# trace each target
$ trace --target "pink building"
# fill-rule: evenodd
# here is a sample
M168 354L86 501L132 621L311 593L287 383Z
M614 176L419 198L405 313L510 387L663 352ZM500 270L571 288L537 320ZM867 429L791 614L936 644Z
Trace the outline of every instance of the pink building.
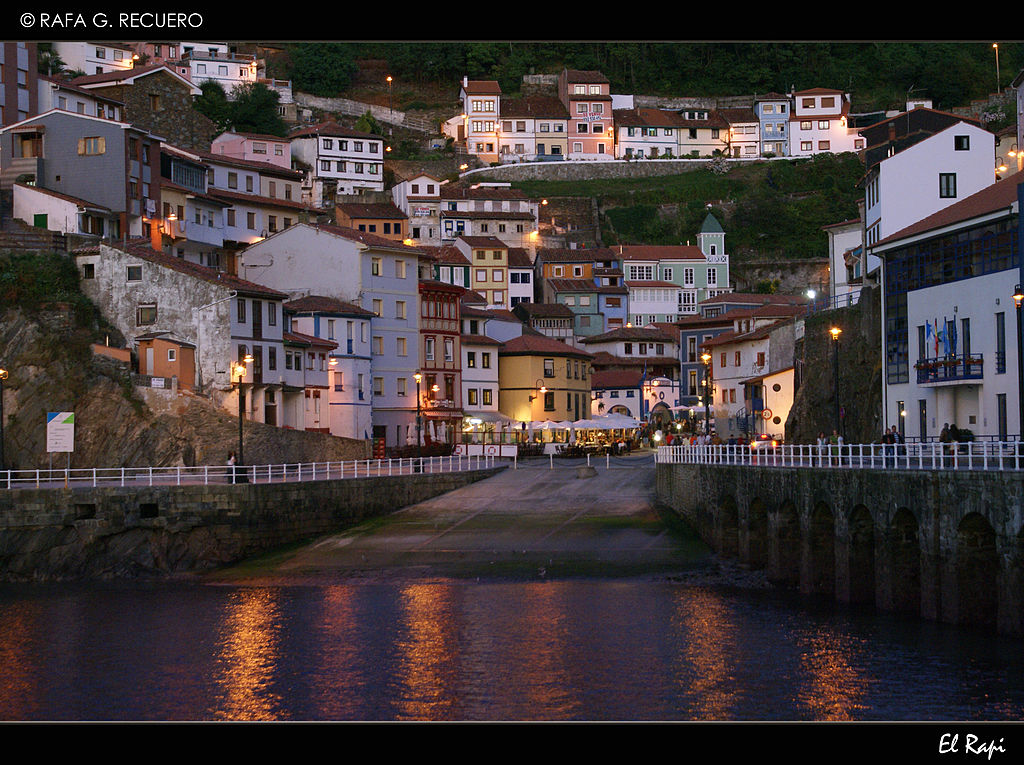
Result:
M614 159L614 129L609 80L598 71L581 71L564 69L559 76L559 97L568 111L568 126L567 147L569 159Z
M289 139L278 136L228 131L216 137L211 143L211 153L245 160L267 162L291 170L291 148Z

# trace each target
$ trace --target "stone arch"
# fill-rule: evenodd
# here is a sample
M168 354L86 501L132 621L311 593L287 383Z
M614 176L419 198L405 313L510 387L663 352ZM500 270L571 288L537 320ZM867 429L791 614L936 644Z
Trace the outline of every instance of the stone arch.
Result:
M850 603L874 603L876 599L875 572L875 539L874 520L869 510L863 505L858 504L850 513L848 520L849 568L848 572Z
M752 566L759 568L765 567L768 562L768 552L769 540L767 508L764 502L759 498L754 498L748 507L747 526L747 562Z
M719 553L724 556L731 557L737 557L739 553L739 520L738 507L735 499L731 496L725 496L721 502L719 518Z
M806 591L815 594L835 595L835 519L831 508L823 502L817 502L811 512L808 537L808 563Z
M962 624L970 624L995 627L997 623L998 602L999 562L995 531L989 521L981 513L972 512L964 516L957 528L956 558L957 598L957 621Z
M799 585L800 579L801 533L799 517L795 504L787 499L771 515L772 532L769 539L770 564L768 573L770 580L779 585Z
M893 610L906 613L921 614L921 546L918 520L909 509L902 507L897 510L889 524L887 557L891 583L891 601Z

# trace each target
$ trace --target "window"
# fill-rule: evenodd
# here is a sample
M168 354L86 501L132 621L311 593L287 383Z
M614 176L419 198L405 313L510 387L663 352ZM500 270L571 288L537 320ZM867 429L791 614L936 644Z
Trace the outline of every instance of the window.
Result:
M426 361L433 361L435 354L435 338L431 337L427 337L424 341L424 356Z
M276 326L277 322L277 304L268 301L267 305L268 325L271 326Z
M157 307L155 303L153 304L142 304L137 307L137 325L142 326L155 324L157 319Z
M492 404L492 389L482 389L482 401L483 405L488 406Z
M734 354L734 366L739 366L741 363L741 352L737 350Z
M467 368L476 368L476 352L467 352Z
M380 276L382 272L382 259L378 257L373 257L371 260L371 274L375 276Z
M405 337L397 337L396 340L396 351L398 356L407 356L407 341Z
M477 398L478 390L473 388L467 390L467 404L470 406L475 406L477 403Z
M127 267L127 281L130 282L142 281L142 265L131 265Z
M383 351L382 345L383 341L381 336L372 336L372 351L374 355L381 355Z
M544 359L543 365L544 373L544 377L548 378L552 378L555 376L554 371L554 360L549 358L550 359Z
M397 378L397 396L407 396L406 390L407 378Z
M445 362L452 362L454 359L454 342L452 338L446 338L444 341L444 346Z
M953 138L953 147L954 151L971 151L971 137L968 135L955 135Z
M82 279L95 279L95 264L91 263L85 263L82 267Z
M481 354L482 368L491 368L491 352L486 352Z
M396 278L402 279L406 279L406 261L399 259L395 261L395 272ZM396 229L395 233L399 233Z
M554 392L550 391L544 393L544 411L552 411L555 409L554 402Z
M383 396L383 377L373 377L373 394L376 396Z
M99 155L105 153L105 138L101 137L86 137L78 140L78 155Z
M827 120L821 120L817 122L818 129L823 130L828 130L831 123Z
M244 323L246 320L246 302L244 298L239 298L236 303L237 313L237 323Z
M272 346L268 348L268 369L272 371L277 369L277 365L276 348Z
M940 198L954 198L957 196L956 187L956 173L939 173L939 194Z
M376 298L372 300L372 310L374 314L378 317L382 315L382 311L383 303L382 299Z
M401 319L406 319L406 301L396 301L396 318Z

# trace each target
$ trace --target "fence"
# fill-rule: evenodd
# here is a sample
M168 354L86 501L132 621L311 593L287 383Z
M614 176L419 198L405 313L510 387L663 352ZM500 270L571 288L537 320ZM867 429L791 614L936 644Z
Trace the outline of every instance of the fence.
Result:
M457 472L491 468L502 461L492 456L454 456L420 457L392 459L373 459L333 462L321 462L250 466L146 467L126 468L46 469L0 471L0 489L37 488L62 488L116 486L200 485L246 483L274 483Z
M771 448L770 443L754 448L748 445L696 445L662 446L657 449L656 461L660 464L711 464L762 467L841 468L864 468L910 470L1018 470L1024 468L1024 441L981 441L968 443L951 444L932 442L911 443L896 445L874 444L832 445L781 445Z

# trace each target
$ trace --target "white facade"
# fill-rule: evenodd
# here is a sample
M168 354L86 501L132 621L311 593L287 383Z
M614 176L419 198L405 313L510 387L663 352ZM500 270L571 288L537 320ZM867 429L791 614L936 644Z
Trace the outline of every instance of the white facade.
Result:
M965 122L956 124L885 159L869 172L865 191L865 236L868 247L914 223L994 183L995 138L992 133Z
M391 191L394 204L407 216L407 236L411 244L418 244L436 246L441 243L441 226L439 212L442 181L427 174L421 174L396 184Z
M81 71L88 75L132 69L134 52L131 48L102 43L71 41L57 41L52 43L54 49L69 71Z
M1018 348L1016 340L1016 315L1012 295L1021 278L1017 268L999 272L910 292L907 296L907 320L909 337L910 375L907 384L888 384L886 400L887 412L891 422L898 422L898 403L902 402L904 433L909 438L936 438L946 423L977 434L1003 437L1018 432ZM977 367L978 377L940 382L927 382L927 375L920 383L915 364L923 359L945 359L948 353L954 357L958 375L965 355L981 359ZM937 323L941 329L948 329L950 321L957 334L955 347L948 347L926 328Z
M343 129L334 123L308 128L292 135L291 145L293 158L306 164L310 169L303 185L304 201L315 206L322 206L330 202L331 194L350 195L364 191L384 191L383 171L384 145L382 137Z
M462 362L462 398L464 415L468 418L478 418L491 422L498 413L498 353L499 345L498 341L471 335L463 335L461 342Z
M792 112L790 123L789 147L791 156L806 156L826 152L836 153L861 150L865 145L865 140L854 130L848 127L849 96L841 91L817 89L792 93Z

